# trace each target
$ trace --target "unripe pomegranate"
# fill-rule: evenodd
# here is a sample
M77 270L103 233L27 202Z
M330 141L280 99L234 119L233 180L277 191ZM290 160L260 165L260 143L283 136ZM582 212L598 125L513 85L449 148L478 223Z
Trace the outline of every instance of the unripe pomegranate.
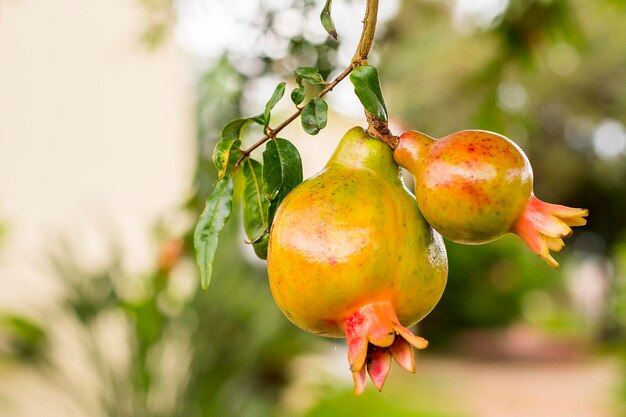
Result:
M396 162L411 172L415 179L415 193L420 210L431 226L448 239L459 243L478 244L494 240L508 232L517 233L532 251L539 255L551 266L555 268L560 264L550 255L550 250L558 252L565 246L562 238L572 235L571 226L580 226L586 224L587 210L545 203L534 196L532 168L525 154L514 142L499 134L478 130L467 130L454 133L437 140L419 132L409 131L401 135L393 156Z
M329 337L347 337L348 357L357 395L365 389L366 368L376 387L380 390L388 373L392 356L405 369L414 372L413 348L424 349L428 343L405 328L418 322L432 310L442 295L447 280L447 259L443 239L424 220L413 197L404 187L400 179L398 166L394 163L391 149L383 142L370 136L358 126L348 131L324 169L319 174L296 187L280 205L271 229L267 262L270 285L276 303L292 322L306 331Z

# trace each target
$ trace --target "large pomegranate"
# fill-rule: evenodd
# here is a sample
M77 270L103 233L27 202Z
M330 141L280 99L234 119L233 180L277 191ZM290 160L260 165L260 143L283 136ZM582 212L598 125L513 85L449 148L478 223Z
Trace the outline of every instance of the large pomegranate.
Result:
M448 239L461 243L478 244L491 241L508 232L518 234L532 251L541 256L552 267L558 267L558 262L550 255L550 250L558 252L565 246L562 238L572 235L571 226L580 226L586 224L587 210L545 203L533 195L533 173L527 157L515 143L500 134L478 130L466 130L454 133L437 140L419 132L409 131L400 136L398 145L394 152L394 160L412 173L415 179L415 192L419 208L431 226Z
M414 372L414 360L411 346L422 350L428 343L405 328L418 322L432 310L442 295L447 280L447 256L441 236L428 225L422 216L413 197L404 187L399 176L399 168L393 160L391 148L381 141L370 136L361 128L356 127L347 132L325 168L316 176L302 183L288 195L279 208L271 229L268 256L269 281L276 303L292 322L306 331L329 337L347 337L348 357L357 395L364 390L367 369L374 384L380 391L389 370L391 357L407 370Z

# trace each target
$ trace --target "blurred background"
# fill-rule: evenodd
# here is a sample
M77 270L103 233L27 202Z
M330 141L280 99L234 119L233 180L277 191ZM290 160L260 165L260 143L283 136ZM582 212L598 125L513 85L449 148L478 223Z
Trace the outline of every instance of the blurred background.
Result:
M323 0L111 0L104 2L73 0L0 0L0 415L16 417L50 416L185 417L343 416L350 415L409 417L622 417L626 415L626 9L623 0L383 0L372 63L378 67L395 134L414 128L437 137L465 128L491 129L509 136L525 150L534 166L536 195L545 200L590 209L589 225L577 230L558 259L562 268L553 271L511 235L485 246L460 246L448 242L450 273L448 287L436 310L419 325L418 333L430 340L430 347L418 355L416 376L394 367L382 394L369 387L364 395L354 399L343 340L323 339L297 330L275 307L268 287L264 262L258 261L244 240L238 208L221 236L212 283L207 293L200 290L191 241L192 229L216 178L210 157L222 126L234 117L259 113L279 80L294 84L293 69L315 65L330 79L348 65L360 33L364 0L335 0L332 8L340 42L329 39L318 20ZM347 128L366 123L347 80L329 95L329 126L316 137L304 135L297 123L283 132L303 154L305 178L319 171ZM277 121L293 111L285 98L274 113ZM245 141L257 140L259 132L249 131Z

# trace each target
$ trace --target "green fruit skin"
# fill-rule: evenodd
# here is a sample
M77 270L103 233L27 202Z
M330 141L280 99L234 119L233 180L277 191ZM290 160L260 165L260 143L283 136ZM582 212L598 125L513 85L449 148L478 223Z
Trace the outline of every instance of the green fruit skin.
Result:
M276 302L287 317L296 325L309 332L334 337L344 337L344 321L366 304L384 301L391 302L400 322L408 327L429 314L441 297L447 280L447 257L442 237L428 225L420 213L414 198L404 187L399 176L399 167L394 163L391 149L383 142L371 137L361 128L354 128L347 132L327 165L319 174L296 187L280 205L271 229L268 256L268 270L271 289Z
M415 192L419 208L430 225L446 238L459 243L478 244L494 240L509 231L526 206L531 196L533 183L532 169L526 156L518 146L506 137L490 132L478 130L464 130L435 140L421 133L412 131L406 132L400 137L398 146L394 152L395 161L410 171L415 178Z

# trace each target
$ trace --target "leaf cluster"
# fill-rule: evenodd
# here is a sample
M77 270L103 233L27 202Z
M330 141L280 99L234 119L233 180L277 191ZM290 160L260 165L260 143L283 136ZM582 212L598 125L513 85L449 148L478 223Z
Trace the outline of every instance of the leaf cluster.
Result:
M218 179L213 191L208 197L194 233L194 245L201 274L201 286L207 290L212 274L212 266L217 248L219 234L231 216L234 187L233 175L241 171L245 179L243 194L243 215L244 229L256 255L263 260L267 258L270 228L279 206L291 190L303 181L301 157L297 149L289 140L277 137L278 132L289 122L284 122L274 130L270 126L272 111L285 94L286 82L280 82L265 105L264 112L255 116L235 119L226 124L221 133L221 138L213 151L213 161L218 174ZM297 110L292 120L301 115L302 129L310 135L316 135L327 126L328 106L322 96L340 81L339 77L331 84L324 80L318 69L313 67L302 67L295 70L296 87L290 92L291 99ZM354 86L355 92L367 112L385 124L388 118L376 68L367 65L347 69L352 71L350 78ZM265 137L246 151L241 148L242 129L251 122L261 126ZM326 89L315 95L304 106L299 107L306 97L307 86L325 85ZM262 163L249 155L257 146L266 142Z
M201 284L204 289L208 288L212 273L212 266L217 248L219 234L230 217L233 208L234 176L240 173L244 176L243 199L243 215L244 229L256 255L262 259L266 259L271 224L278 207L287 194L302 181L302 163L298 150L289 140L275 137L270 125L272 111L285 94L286 82L280 82L266 104L263 112L255 116L235 119L226 124L221 133L221 138L214 149L213 161L218 174L218 179L212 192L208 197L194 232L194 245L201 274ZM262 162L252 158L249 151L244 151L241 147L242 130L250 123L258 124L271 140L266 144ZM311 77L310 72L304 71L304 76Z

